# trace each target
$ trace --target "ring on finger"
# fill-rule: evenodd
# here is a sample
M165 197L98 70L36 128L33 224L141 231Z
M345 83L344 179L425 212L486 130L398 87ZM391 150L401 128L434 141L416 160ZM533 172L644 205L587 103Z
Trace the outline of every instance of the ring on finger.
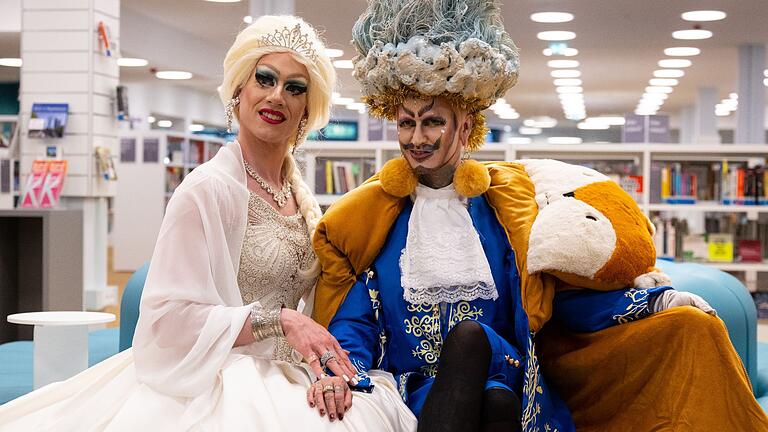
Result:
M330 351L326 351L321 355L320 360L321 365L324 369L326 366L328 361L332 360L330 359L335 359L335 355L331 352Z
M334 392L334 386L332 385L325 385L322 390L323 393L326 394L324 393Z

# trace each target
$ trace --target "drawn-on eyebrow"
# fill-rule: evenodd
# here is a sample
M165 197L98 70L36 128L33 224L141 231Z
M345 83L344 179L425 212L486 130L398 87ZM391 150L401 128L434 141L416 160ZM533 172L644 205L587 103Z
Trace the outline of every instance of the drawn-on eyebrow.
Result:
M269 63L260 63L259 66L263 66L271 70L277 77L281 76L280 72L273 66L268 64ZM308 76L307 78L305 74L298 72L285 77L287 78L285 79L299 78L303 79L307 81L308 81Z
M419 118L420 117L425 113L431 110L433 107L435 103L435 98L433 98L430 104L421 108L418 113Z

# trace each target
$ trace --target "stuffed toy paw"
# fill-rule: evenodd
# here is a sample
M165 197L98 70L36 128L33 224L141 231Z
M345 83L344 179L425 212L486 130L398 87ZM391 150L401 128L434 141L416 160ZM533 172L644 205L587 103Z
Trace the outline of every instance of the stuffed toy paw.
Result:
M639 288L644 289L657 287L662 286L671 286L671 279L664 273L658 270L654 269L635 278L634 283L634 288Z

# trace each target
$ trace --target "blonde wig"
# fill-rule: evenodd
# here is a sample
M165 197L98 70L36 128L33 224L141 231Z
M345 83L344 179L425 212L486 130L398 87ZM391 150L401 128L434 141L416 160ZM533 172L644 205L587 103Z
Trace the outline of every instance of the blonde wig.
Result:
M223 79L218 89L219 97L225 106L237 95L249 78L262 56L273 53L289 53L299 62L305 66L309 74L309 83L307 93L307 130L319 129L327 125L329 120L332 94L336 84L336 73L331 61L325 52L325 46L314 28L299 17L291 16L262 16L240 32L225 57ZM290 151L285 155L284 168L286 179L291 182L293 193L300 211L306 221L311 239L322 214L319 205L304 180ZM319 272L319 265L317 261L303 273L307 277L315 277ZM302 143L296 142L296 146Z

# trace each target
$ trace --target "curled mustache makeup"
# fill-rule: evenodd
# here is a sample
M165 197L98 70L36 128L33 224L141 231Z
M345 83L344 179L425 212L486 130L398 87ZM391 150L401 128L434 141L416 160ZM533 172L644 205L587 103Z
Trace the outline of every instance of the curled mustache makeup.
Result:
M437 138L433 144L427 144L421 145L418 147L418 151L433 152L439 149L441 145L441 140L442 136ZM415 144L411 143L400 143L403 150L413 150L417 148Z

